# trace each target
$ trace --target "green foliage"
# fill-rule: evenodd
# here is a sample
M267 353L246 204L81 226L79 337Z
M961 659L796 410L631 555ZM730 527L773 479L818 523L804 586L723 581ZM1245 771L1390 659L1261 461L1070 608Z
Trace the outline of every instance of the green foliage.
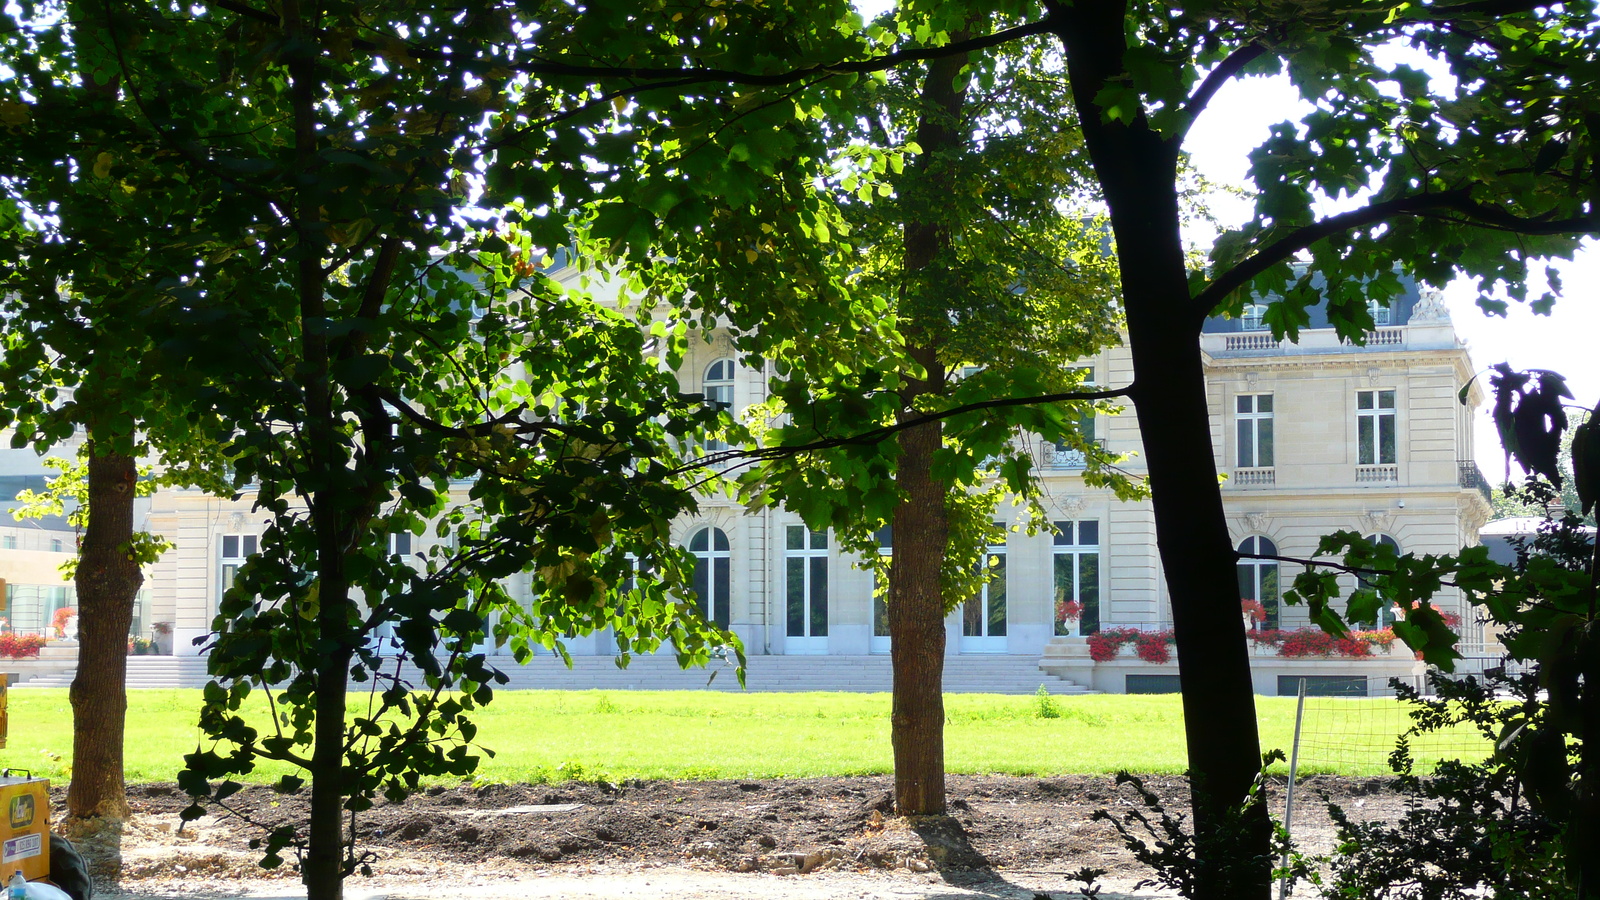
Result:
M1206 835L1191 834L1183 815L1169 812L1138 776L1122 771L1116 774L1117 785L1130 787L1137 797L1138 805L1115 814L1101 808L1091 818L1111 825L1135 859L1152 871L1152 877L1137 882L1136 889L1152 886L1173 890L1181 897L1196 897L1197 886L1215 878L1236 883L1246 881L1250 872L1272 867L1277 859L1289 849L1288 834L1280 824L1272 830L1273 838L1265 856L1255 857L1240 850L1252 846L1249 836L1268 815L1263 784L1268 766L1285 758L1282 750L1273 750L1263 756L1261 769L1246 798ZM1206 872L1207 868L1229 870L1222 873Z
M1059 703L1050 694L1046 686L1041 684L1034 696L1034 717L1041 719L1052 719L1061 718L1062 712Z
M1474 898L1576 897L1568 879L1562 808L1557 798L1543 791L1550 775L1529 778L1536 757L1549 756L1550 749L1537 734L1547 710L1539 698L1539 677L1531 672L1518 675L1490 673L1486 679L1431 679L1436 696L1426 698L1398 681L1394 684L1401 701L1409 704L1414 725L1399 741L1390 763L1408 803L1398 822L1353 820L1336 804L1329 809L1338 832L1337 850L1329 856L1298 860L1327 874L1313 877L1323 898L1344 900L1422 897L1431 900L1466 900ZM1442 762L1430 777L1415 773L1409 738L1460 725L1476 729L1498 748L1487 760ZM1564 782L1567 760L1556 758L1556 783Z
M57 471L57 475L47 480L45 492L35 492L28 488L18 492L12 515L18 520L65 515L69 524L79 532L87 526L88 465L86 461L71 463L61 458L47 458L44 465ZM166 552L177 546L162 536L137 530L119 549L142 566L153 564ZM141 497L151 496L162 482L149 466L139 468L139 478L135 487L135 495ZM69 579L75 574L80 558L75 554L60 565L60 571Z

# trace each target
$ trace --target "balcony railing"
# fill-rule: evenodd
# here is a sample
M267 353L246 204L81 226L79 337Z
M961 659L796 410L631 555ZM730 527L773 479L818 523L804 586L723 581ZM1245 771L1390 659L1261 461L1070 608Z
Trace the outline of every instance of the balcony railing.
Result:
M1241 468L1233 470L1229 482L1236 486L1270 486L1275 484L1275 468Z
M1086 468L1087 462L1085 453L1079 450L1059 447L1052 442L1042 442L1039 455L1040 467L1046 469L1069 470ZM1103 451L1106 446L1105 439L1094 439L1091 443Z
M1271 331L1262 331L1228 335L1225 339L1225 351L1270 350L1277 349L1284 343L1273 337Z
M1398 483L1398 465L1369 465L1356 467L1355 480L1357 484L1373 484Z
M1492 488L1475 462L1470 460L1458 460L1459 487L1478 490L1486 502L1492 503Z

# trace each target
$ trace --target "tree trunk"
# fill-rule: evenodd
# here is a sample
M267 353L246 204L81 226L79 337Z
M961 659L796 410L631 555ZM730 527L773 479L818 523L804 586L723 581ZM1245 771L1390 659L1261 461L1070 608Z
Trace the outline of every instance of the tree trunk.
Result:
M946 803L943 732L942 669L946 646L945 615L941 573L949 533L945 501L948 487L931 476L933 455L942 442L942 426L936 422L901 432L896 482L904 497L893 513L894 552L892 557L888 611L893 675L891 738L894 757L896 810L903 815L943 815ZM935 384L943 382L936 353L923 347L917 354Z
M1170 592L1179 665L1199 867L1196 899L1210 900L1266 899L1270 893L1270 823L1263 807L1242 822L1234 819L1260 767L1260 747L1232 547L1217 479L1199 339L1203 316L1192 309L1181 236L1176 184L1178 144L1157 133L1141 115L1129 121L1108 121L1094 98L1125 75L1125 6L1111 2L1054 8L1066 52L1070 82L1090 156L1110 210L1117 247L1134 374L1132 391L1152 490L1158 550Z
M70 690L74 727L72 776L67 795L67 814L74 818L109 817L123 818L128 815L123 766L126 708L126 658L135 598L143 580L138 562L130 559L126 548L133 535L133 510L137 478L136 461L129 455L98 453L92 431L88 445L88 518L75 579L79 614L79 662Z
M932 477L933 457L942 444L943 427L937 422L901 432L896 484L904 497L893 513L894 554L892 559L888 610L893 676L891 739L894 754L896 810L903 815L943 815L946 808L943 732L942 671L946 645L944 600L941 574L949 537L945 502L950 486ZM937 219L942 176L928 176L929 161L960 147L964 137L960 125L966 82L955 82L968 58L963 54L931 62L921 94L923 104L916 138L923 149L906 187L911 213L904 224L902 314L911 324L906 328L911 355L925 370L925 379L912 379L901 394L902 418L918 415L913 405L918 396L943 393L946 383L938 336L949 320L942 294L952 286L928 284L926 272L949 245L949 227Z

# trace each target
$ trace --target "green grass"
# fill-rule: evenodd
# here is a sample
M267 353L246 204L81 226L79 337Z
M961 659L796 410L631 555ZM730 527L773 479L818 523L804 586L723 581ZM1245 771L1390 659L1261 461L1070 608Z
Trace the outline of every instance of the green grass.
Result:
M500 782L561 780L567 778L751 778L875 774L891 772L887 694L574 691L501 692L477 717L480 744L497 752L480 766L480 780ZM1098 695L1054 698L1059 717L1039 718L1035 696L954 695L947 697L946 757L950 773L1035 775L1111 773L1120 770L1174 774L1184 769L1182 714L1178 696ZM171 781L200 738L194 724L198 690L140 690L129 692L127 775L130 782ZM70 710L65 689L12 691L8 748L0 752L0 765L26 769L60 780L66 776L71 754ZM1257 697L1263 746L1290 748L1296 707L1293 698ZM1383 759L1393 740L1378 735L1365 762L1320 763L1307 754L1302 770L1360 774L1385 774ZM1320 701L1363 714L1365 728L1399 727L1399 716L1373 717L1372 711L1393 711L1393 700ZM262 767L251 779L268 781L286 769Z

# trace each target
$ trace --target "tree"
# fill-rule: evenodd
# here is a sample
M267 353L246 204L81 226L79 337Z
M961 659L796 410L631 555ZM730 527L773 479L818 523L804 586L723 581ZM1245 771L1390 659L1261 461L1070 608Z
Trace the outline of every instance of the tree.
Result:
M646 127L657 112L627 61L663 59L682 69L695 55L737 50L733 61L843 54L842 5L774 9L734 24L719 14L663 28L651 8L523 12L516 4L480 4L444 20L427 4L157 3L16 6L4 121L33 168L15 170L6 223L32 289L18 298L21 325L63 329L28 345L65 368L104 361L126 391L139 373L182 382L185 393L156 402L222 448L232 489L247 493L272 522L219 609L201 723L209 741L189 757L184 787L224 806L238 774L266 758L299 767L278 788L310 791L310 822L274 830L262 840L268 865L295 847L311 898L338 898L344 876L363 866L352 821L380 793L399 798L425 774L466 774L473 767L471 710L491 698L496 673L478 647L487 640L508 641L519 658L572 632L610 626L627 652L671 641L686 664L738 646L669 592L687 579L666 523L695 504L688 439L719 419L672 382L654 360L681 354L681 331L648 331L537 274L546 249L574 245L597 262L642 246L622 200L634 185L606 180L634 117ZM738 155L740 143L785 134L769 120L694 126L695 97L677 93L675 143L700 137L714 149L696 161L718 177L688 186L727 208L750 210L777 154ZM121 397L114 450L127 458L151 412ZM398 559L389 549L392 534L432 535L425 559ZM532 604L509 597L499 580L525 570L535 577ZM263 692L274 716L264 732L245 722L241 708ZM370 638L392 628L402 656L383 657ZM48 422L54 387L47 384L27 403ZM65 285L66 313L30 318ZM763 224L795 225L783 199ZM348 701L351 681L371 687L366 704ZM138 337L121 354L106 336ZM596 71L613 75L616 89L595 86ZM706 225L704 203L680 211ZM662 137L641 126L638 143Z
M174 252L193 258L193 248L162 239L174 224L171 211L128 189L150 171L130 145L118 107L119 79L107 33L82 17L74 28L79 78L71 80L44 63L63 52L57 32L17 29L6 33L7 59L20 75L0 82L0 109L4 109L4 213L0 215L0 251L7 263L3 277L5 353L0 359L0 422L12 428L15 446L32 445L41 453L81 432L83 469L69 479L80 492L77 524L85 530L73 563L80 613L79 664L72 684L74 772L67 794L67 815L78 819L126 817L122 756L125 715L126 642L144 566L162 549L134 531L134 497L150 483L140 481L135 460L155 447L163 454L165 483L221 487L213 444L204 437L205 417L189 403L197 384L184 370L164 369L140 322L151 311L152 297L132 276L161 267L150 260ZM215 195L186 197L189 203L216 203Z
M756 504L784 503L818 529L829 528L875 572L886 603L894 674L891 727L898 812L909 816L945 813L942 682L947 614L984 588L997 503L1009 495L1028 507L1030 531L1043 522L1030 449L1035 440L1060 441L1086 455L1086 479L1134 492L1126 480L1102 471L1108 455L1074 427L1095 397L1112 397L1116 391L1096 392L1072 362L1117 340L1101 227L1062 209L1080 189L1084 173L1066 164L1082 148L1055 101L1048 55L1038 41L1000 53L952 55L894 71L876 91L865 91L860 133L836 138L846 153L835 197L851 227L840 263L857 298L871 298L897 323L900 341L886 347L893 353L848 372L798 369L774 389L777 400L764 414L786 424L764 435L775 447L795 447L862 432L870 424L904 426L879 441L775 460L745 478L745 494ZM847 154L861 145L913 148L915 156L905 169L858 175ZM960 34L982 25L986 17L949 3L927 21ZM884 525L891 529L894 551L886 560L877 545ZM1035 401L1046 394L1079 402L1054 405Z

